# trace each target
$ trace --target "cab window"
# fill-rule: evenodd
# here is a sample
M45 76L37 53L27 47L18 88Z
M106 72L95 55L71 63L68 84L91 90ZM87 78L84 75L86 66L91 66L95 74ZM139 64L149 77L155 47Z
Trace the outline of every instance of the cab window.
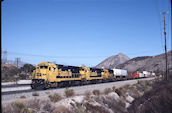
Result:
M40 66L40 69L47 69L49 67L47 66Z
M49 71L51 71L51 67L49 67Z
M55 68L53 67L52 69L54 73L55 69Z

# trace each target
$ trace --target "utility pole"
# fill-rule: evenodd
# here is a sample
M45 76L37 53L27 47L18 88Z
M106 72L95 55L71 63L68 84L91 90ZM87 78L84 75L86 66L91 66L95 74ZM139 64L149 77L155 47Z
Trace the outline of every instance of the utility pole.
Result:
M168 64L167 53L166 40L166 30L165 17L165 13L166 15L165 11L163 12L164 18L164 29L165 43L165 57L166 61L165 59L166 63L166 66L165 79L168 80Z
M16 58L16 62L17 68L18 68L20 60L20 58Z
M8 62L7 61L7 50L5 50L4 52L3 50L3 55L4 63Z

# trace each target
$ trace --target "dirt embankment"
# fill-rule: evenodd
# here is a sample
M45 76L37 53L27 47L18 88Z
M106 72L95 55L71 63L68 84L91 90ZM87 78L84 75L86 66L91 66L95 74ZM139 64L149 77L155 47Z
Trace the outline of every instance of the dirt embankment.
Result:
M128 108L128 112L131 113L172 113L172 72L168 81L164 80L163 80L159 82L155 82L152 86L152 90L148 91L150 92L144 92L146 93L142 96L138 98L133 101L131 106Z
M35 113L39 112L54 113L120 113L118 112L123 113L133 112L129 109L132 109L132 107L138 99L142 97L146 94L152 90L152 86L154 86L153 84L157 81L159 81L159 79L153 79L155 80L143 81L138 81L137 83L133 84L127 84L121 87L109 86L109 88L107 88L100 90L101 89L88 90L83 94L77 95L79 94L74 91L76 90L70 91L66 91L67 89L65 90L65 94L63 95L59 93L49 94L47 96L47 100L38 98L36 97L42 96L38 94L34 94L35 98L33 99L28 99L24 96L21 96L22 99L23 97L23 101L16 101L10 104L3 106L3 111L4 113L11 112L15 113L22 112L30 112Z

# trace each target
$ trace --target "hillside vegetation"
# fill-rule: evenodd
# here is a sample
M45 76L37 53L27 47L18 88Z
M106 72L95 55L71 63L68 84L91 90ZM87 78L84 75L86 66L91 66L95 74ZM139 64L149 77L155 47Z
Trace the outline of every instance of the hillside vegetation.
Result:
M172 113L172 73L170 73L169 79L168 81L164 80L163 80L159 82L155 82L152 86L152 90L149 90L151 91L145 93L143 96L139 97L133 101L131 106L128 108L128 112L131 113Z
M36 68L31 64L24 64L24 66L19 68L12 64L1 64L1 75L2 81L14 81L18 79L29 79L31 75L32 71Z
M160 104L159 103L156 107L153 103L153 106L150 107L149 106L147 110L142 112L140 109L141 107L139 106L145 105L141 102L147 102L144 100L140 100L146 96L144 95L150 96L150 98L155 95L151 93L156 84L161 84L161 78L154 79L156 80L143 81L137 80L139 81L135 84L131 85L127 84L121 87L117 88L114 86L100 90L96 89L91 92L86 90L85 94L81 95L76 94L73 89L67 89L64 91L64 95L63 95L56 93L47 93L47 98L38 99L36 98L40 96L39 93L31 95L35 98L33 99L28 99L24 96L21 96L21 99L6 105L2 105L3 109L2 108L3 113L19 113L30 112L35 113L39 112L54 113L163 113L160 111L151 111L151 109L149 109L154 107L154 108L159 107L160 110L165 108ZM169 92L167 92L169 95L163 98L165 100L159 100L164 103L165 103L166 109L165 113L170 113L170 111L167 111L171 103L170 96L172 96ZM161 92L160 95L164 95Z

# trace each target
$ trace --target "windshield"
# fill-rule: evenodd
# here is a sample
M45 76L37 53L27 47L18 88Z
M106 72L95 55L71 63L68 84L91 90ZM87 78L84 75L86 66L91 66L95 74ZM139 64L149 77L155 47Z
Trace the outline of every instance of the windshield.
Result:
M49 67L47 66L40 66L40 69L47 69Z

